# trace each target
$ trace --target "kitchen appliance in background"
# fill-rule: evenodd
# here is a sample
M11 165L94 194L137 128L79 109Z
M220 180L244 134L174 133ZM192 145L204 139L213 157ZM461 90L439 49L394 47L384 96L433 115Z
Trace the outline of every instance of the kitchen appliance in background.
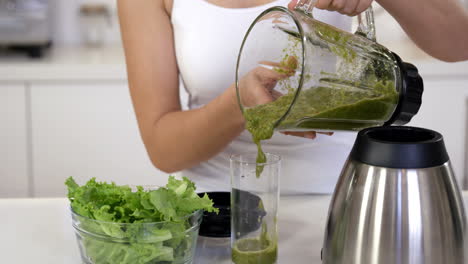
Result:
M412 127L390 126L362 130L358 135L348 160L344 167L334 193L330 207L322 254L323 264L438 264L444 263L457 264L465 264L466 232L466 218L460 192L453 173L442 135L432 130Z
M106 38L108 33L107 31L111 28L112 24L112 15L108 5L104 4L83 4L80 8L80 13L81 27L83 43L89 47L100 47L107 42Z
M44 49L50 46L52 38L49 10L49 0L0 0L0 46L3 46L26 51L29 56L33 58L37 58L42 57Z

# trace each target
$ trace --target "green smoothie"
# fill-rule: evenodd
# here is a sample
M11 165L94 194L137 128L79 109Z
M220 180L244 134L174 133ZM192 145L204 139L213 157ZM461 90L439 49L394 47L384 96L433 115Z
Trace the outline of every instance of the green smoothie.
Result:
M246 128L252 135L254 143L257 145L258 153L256 163L261 164L267 162L266 157L261 147L261 140L270 139L272 136L277 122L287 110L294 96L292 92L281 97L274 102L251 108L245 109L244 113L244 117L246 120ZM256 176L259 177L263 170L264 166L258 165L256 168Z
M262 232L258 238L247 238L241 239L237 241L232 249L232 259L233 263L238 264L272 264L276 263L277 257L277 241L271 239L268 235L267 228L265 222L262 225Z
M287 129L298 130L310 129L341 130L358 130L371 124L380 125L384 122L389 119L397 105L399 97L398 93L393 82L376 82L373 88L368 90L364 89L339 89L332 87L317 87L301 92L293 108L290 112L277 128L281 130ZM254 128L250 132L257 133ZM257 111L253 109L249 109L255 112Z
M263 243L258 239L246 238L248 239L242 239L237 242L232 250L232 259L233 263L238 264L272 264L276 263L277 257L277 242L268 241L268 243Z
M284 115L288 109L294 97L294 93L290 92L273 102L245 109L244 114L246 121L246 129L252 134L253 140L258 145L258 151L257 162L261 163L266 161L266 157L262 150L260 142L271 138L275 128L291 131L298 130L316 130L320 129L329 130L358 130L367 127L380 125L390 117L398 103L399 95L395 88L394 82L376 82L372 89L339 89L332 86L328 87L314 87L301 92L289 114L278 125L277 123ZM257 170L257 177L261 174L263 167L258 165Z

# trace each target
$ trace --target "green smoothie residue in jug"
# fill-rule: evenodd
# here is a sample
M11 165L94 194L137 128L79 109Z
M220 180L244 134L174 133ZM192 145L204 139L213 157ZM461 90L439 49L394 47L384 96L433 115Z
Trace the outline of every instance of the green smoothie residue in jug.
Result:
M292 110L281 123L281 129L285 128L300 129L356 130L373 125L382 125L375 123L383 120L387 120L393 112L398 101L399 95L395 88L394 83L390 81L384 82L380 81L375 83L375 87L369 90L363 89L346 89L330 87L314 87L301 92ZM253 140L258 145L258 151L257 162L262 163L266 162L266 157L262 150L260 142L271 138L278 121L287 111L295 94L291 92L272 102L243 110L246 121L246 129L252 134ZM257 166L257 178L261 173L264 166Z
M314 30L313 33L307 35L307 40L312 43L306 44L317 46L321 48L329 49L333 53L344 60L349 63L353 61L357 57L357 52L348 45L350 39L353 35L332 26L326 24L319 21L315 21L313 25ZM302 36L298 32L282 27L278 28L290 36L289 41L290 46L284 49L283 52L285 54L293 52L293 54L299 51L298 46L301 42Z
M318 21L314 25L315 33L322 39L326 42L331 52L345 60L346 62L350 63L356 58L357 54L352 48L347 46L347 44L352 35L346 32L341 31L341 30L328 25ZM312 34L311 38L313 39L314 37Z
M260 237L256 238L246 238L238 240L234 245L232 249L232 259L233 263L238 264L272 264L276 263L278 250L277 245L277 240L269 238L265 222L262 225L262 231Z

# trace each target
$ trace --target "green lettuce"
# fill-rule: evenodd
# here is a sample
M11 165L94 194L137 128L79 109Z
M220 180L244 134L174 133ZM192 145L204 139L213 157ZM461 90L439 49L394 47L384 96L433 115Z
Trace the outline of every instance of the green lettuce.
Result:
M186 232L192 226L187 216L198 210L204 210L210 212L217 212L212 201L206 194L202 197L197 194L195 184L185 177L181 181L170 175L167 186L152 190L145 190L139 185L134 192L129 186L119 186L114 183L97 182L94 177L82 186L78 185L72 177L68 178L65 183L68 188L68 197L70 201L72 210L79 216L78 226L81 249L94 264L118 264L175 263L184 263L191 254L197 236L196 232Z

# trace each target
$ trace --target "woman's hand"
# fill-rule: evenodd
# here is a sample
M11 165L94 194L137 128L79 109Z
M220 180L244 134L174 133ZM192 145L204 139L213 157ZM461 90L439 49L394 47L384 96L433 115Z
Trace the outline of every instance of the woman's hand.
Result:
M315 6L317 8L332 11L336 11L342 14L353 16L357 15L361 13L371 6L373 0L317 0ZM289 9L293 10L299 0L292 0L288 5Z
M307 132L281 132L282 134L287 135L297 136L311 139L315 139L317 135L317 134L321 134L329 136L332 136L333 134L333 132L323 132L309 131Z
M249 72L243 77L239 81L239 89L241 101L243 107L253 107L271 102L283 95L274 89L278 81L287 78L291 75L267 68L263 66L258 66Z

